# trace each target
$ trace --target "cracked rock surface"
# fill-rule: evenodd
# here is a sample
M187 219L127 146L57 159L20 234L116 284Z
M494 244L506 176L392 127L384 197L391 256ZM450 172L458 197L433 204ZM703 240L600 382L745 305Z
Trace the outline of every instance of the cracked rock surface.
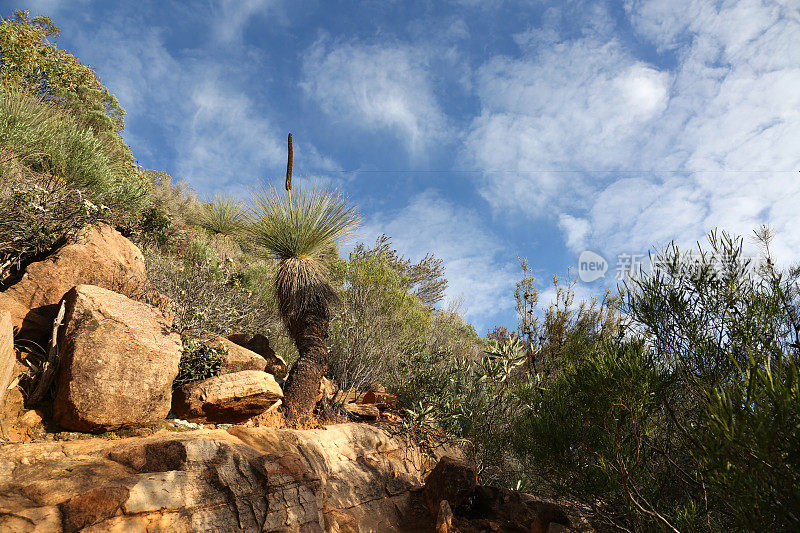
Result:
M118 440L93 439L67 442L18 444L0 447L0 531L335 531L403 531L414 487L421 485L425 461L415 448L377 427L352 423L311 430L235 427L228 430L200 430L182 433L159 432L149 437Z

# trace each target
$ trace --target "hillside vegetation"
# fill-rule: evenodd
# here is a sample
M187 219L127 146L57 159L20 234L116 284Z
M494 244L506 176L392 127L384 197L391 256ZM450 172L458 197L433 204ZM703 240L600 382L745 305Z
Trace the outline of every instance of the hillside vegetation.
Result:
M746 258L741 237L713 231L692 255L672 245L654 251L661 269L638 275L601 301L575 302L573 281L554 280L556 300L541 309L528 261L523 261L516 293L519 326L515 332L496 327L484 338L442 301L447 282L441 262L431 255L415 263L392 249L390 237L356 245L346 258L339 255L337 233L307 234L307 243L279 241L293 235L304 197L273 189L242 199L223 195L201 200L188 185L161 171L140 168L122 138L125 111L91 68L52 43L59 31L49 19L22 12L0 22L0 291L12 285L31 262L54 250L87 224L104 220L142 248L151 285L136 295L145 302L153 290L166 295L176 306L176 327L188 345L201 333L262 333L290 365L313 332L325 342L314 363L344 390L367 391L384 387L399 398L405 415L399 426L425 447L454 442L477 464L480 482L568 500L588 508L597 529L613 531L795 531L800 529L800 268L780 270L770 252L771 230L759 227L755 233L763 254ZM307 208L345 217L330 222L352 226L358 217L346 198L333 191L310 192ZM184 352L200 370L181 379L201 379L219 370L218 352ZM311 401L317 416L327 416L337 407Z

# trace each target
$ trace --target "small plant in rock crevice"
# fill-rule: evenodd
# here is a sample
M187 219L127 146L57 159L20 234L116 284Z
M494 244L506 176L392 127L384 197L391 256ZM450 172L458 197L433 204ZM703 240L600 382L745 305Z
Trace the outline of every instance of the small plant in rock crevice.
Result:
M214 346L207 345L195 339L184 339L184 349L179 364L179 372L173 383L173 388L189 383L206 379L220 375L222 364L227 360L228 350L224 345Z

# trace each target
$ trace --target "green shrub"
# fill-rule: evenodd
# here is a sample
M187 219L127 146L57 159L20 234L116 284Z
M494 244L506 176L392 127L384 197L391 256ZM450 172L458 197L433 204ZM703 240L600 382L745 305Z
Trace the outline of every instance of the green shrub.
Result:
M328 373L343 388L365 389L380 382L387 387L405 379L398 374L399 364L413 355L422 351L430 328L430 311L412 291L411 279L392 265L390 258L377 247L369 250L360 244L350 254L348 260L335 260L330 272L340 289L340 305L333 311L328 342L330 353Z
M32 172L24 167L18 166L11 171L3 173L4 179L0 181L0 288L11 276L22 271L29 262L57 247L100 214L100 208L89 201L81 191L69 188L60 180L51 176Z
M224 345L214 346L209 346L195 339L184 339L184 345L182 355L179 364L179 372L173 383L173 388L179 387L184 384L220 375L222 364L227 360L228 350Z
M155 247L148 247L143 250L149 279L153 288L171 299L176 305L176 319L178 327L182 332L211 332L224 335L234 332L267 333L281 330L280 320L274 307L266 304L243 287L239 273L226 261L220 260L212 246L205 239L193 239L184 249L175 252Z
M47 16L30 17L29 11L17 10L12 18L0 18L0 84L5 87L24 87L38 95L57 104L68 111L96 134L113 136L123 150L127 150L118 134L124 129L124 111L117 100L100 81L91 67L83 64L73 55L57 47L52 41L59 36L60 31Z
M758 262L744 256L742 239L714 232L693 256L670 244L653 258L658 270L627 282L621 308L629 334L623 339L599 336L584 342L586 358L568 357L557 373L547 376L536 386L518 389L523 407L516 414L510 434L515 461L528 484L575 498L594 509L595 517L602 524L631 531L670 530L711 531L795 531L800 523L798 508L800 392L797 382L797 362L800 357L797 272L779 272L769 254L769 234L759 231L765 254Z
M7 156L37 172L50 174L64 181L69 187L85 191L94 203L112 208L116 211L138 214L147 201L147 183L138 172L129 154L120 154L113 143L98 137L74 118L54 104L21 90L2 87L0 91L0 145L7 149Z
M139 225L142 234L139 240L144 240L159 246L164 246L170 241L171 233L173 226L172 218L164 211L159 209L154 205L147 208L143 211Z
M216 194L212 200L204 203L197 209L193 219L195 224L213 234L219 234L227 236L235 236L241 231L244 221L244 214L241 201L229 195L223 194Z

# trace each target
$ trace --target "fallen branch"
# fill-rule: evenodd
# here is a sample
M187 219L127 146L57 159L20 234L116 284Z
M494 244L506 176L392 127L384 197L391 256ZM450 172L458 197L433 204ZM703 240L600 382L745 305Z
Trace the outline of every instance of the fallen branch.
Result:
M39 403L48 391L55 377L56 371L58 367L59 357L57 340L58 330L61 324L65 314L65 302L62 301L56 318L54 322L51 339L48 352L47 360L44 365L37 385L33 392L29 398L29 402L31 405Z

